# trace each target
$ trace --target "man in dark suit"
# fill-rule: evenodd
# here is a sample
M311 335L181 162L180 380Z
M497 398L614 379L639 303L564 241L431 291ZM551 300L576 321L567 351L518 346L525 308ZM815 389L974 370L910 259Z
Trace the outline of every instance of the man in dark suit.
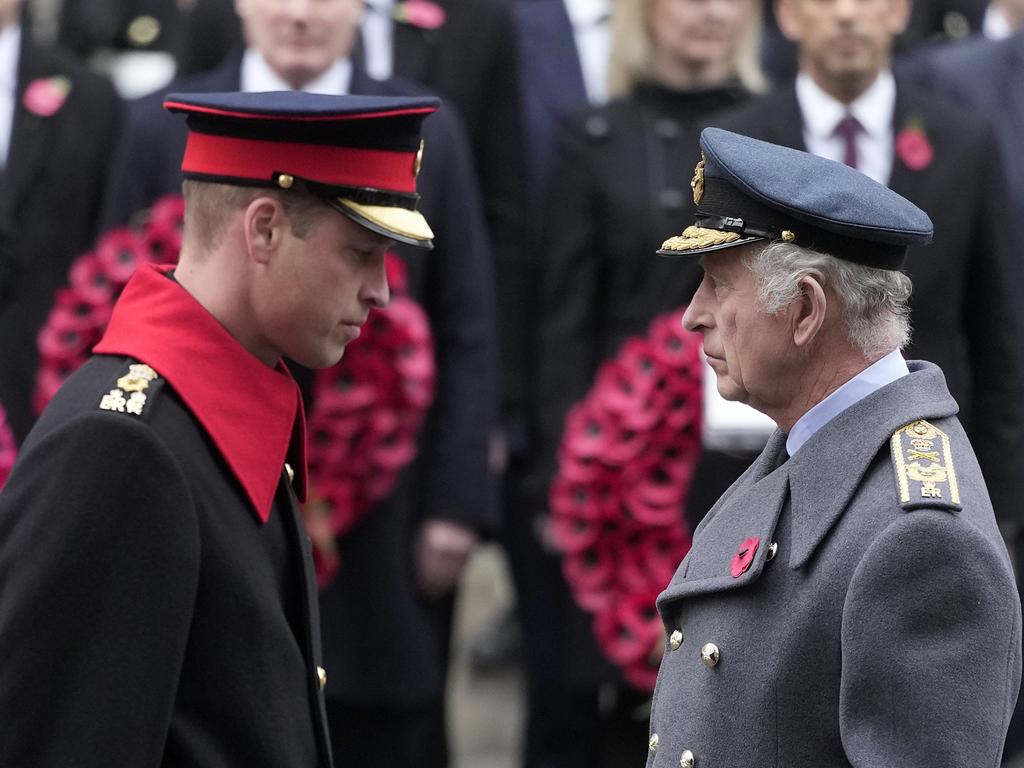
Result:
M71 260L93 244L101 195L120 120L120 105L111 85L62 53L35 45L19 13L20 1L0 2L1 102L5 105L0 117L0 147L3 151L3 183L0 187L0 361L0 400L19 443L25 437L35 418L31 400L38 360L36 336L52 305L54 291L64 283Z
M1003 169L1008 180L1010 213L1005 225L1013 230L1015 243L1024 242L1024 155L1020 150L1020 140L1024 133L1024 89L1021 85L1024 74L1024 31L1019 31L1008 38L995 42L980 36L961 43L936 49L930 58L937 88L988 119L995 132ZM1018 569L1018 591L1024 593L1020 578L1024 557L1024 520L1019 516L1004 527L1008 545L1015 556ZM1024 751L1024 705L1018 703L1009 727L1005 750L1006 757L1019 757ZM1024 293L1024 284L1019 279L1016 287L1017 295Z
M1020 139L1024 134L1024 90L1021 86L1021 79L1024 74L1024 28L1009 37L995 42L979 36L963 43L935 49L929 60L935 74L934 86L960 104L967 104L988 120L994 129L1010 193L1010 203L1013 212L1010 221L1018 226L1017 243L1024 233L1024 194L1024 154L1020 150Z
M321 596L326 665L332 672L326 694L336 753L340 765L415 764L425 714L443 697L445 656L443 604L490 513L486 450L495 402L492 276L480 200L455 114L443 108L424 122L423 133L427 147L419 180L424 209L435 232L435 249L426 255L400 245L394 249L408 265L409 293L425 307L435 336L438 367L437 394L419 438L419 458L404 473L392 498L377 507L339 542L343 570ZM399 81L375 82L350 55L362 6L353 0L282 4L265 0L248 0L240 5L249 46L213 71L177 84L179 90L260 90L308 87L325 91L393 95L417 89ZM169 157L185 140L179 127L155 110L157 96L132 105L110 193L108 215L112 222L125 217L181 184Z
M516 63L516 28L508 0L428 0L414 3L397 0L368 0L361 30L362 48L369 74L378 78L396 76L422 85L455 106L464 123L484 200L485 215L492 247L498 295L498 314L504 414L516 412L524 395L522 379L528 353L521 307L529 298L523 262L524 193L521 121Z
M890 71L892 38L904 28L909 12L908 0L868 0L856 3L816 3L811 0L778 0L777 12L782 30L800 48L800 71L794 83L715 123L743 134L846 162L925 209L935 223L934 243L926 249L911 247L905 268L916 284L911 304L914 333L910 355L939 364L960 407L960 417L975 444L997 516L1007 522L1020 516L1016 487L1024 441L1024 349L1020 348L1021 310L1013 290L1019 279L1005 217L1006 195L1000 160L988 126L917 87L914 82Z
M596 651L589 620L574 603L561 569L561 556L541 542L537 508L546 509L545 492L532 472L536 449L537 403L520 399L518 409L505 411L509 461L503 483L503 542L507 550L515 587L527 682L527 707L522 764L526 768L596 764L603 750L598 694L593 679L609 679L609 668ZM541 253L541 228L545 195L555 161L556 133L562 118L572 110L605 102L609 47L611 2L562 0L522 0L515 8L518 37L518 62L527 168L529 246L522 268L528 283L527 297L537 296L537 255ZM523 311L518 334L530 350L536 350L535 310ZM534 376L532 356L525 371L506 371L506 378ZM576 739L566 740L565 733L575 733Z
M311 549L299 513L307 490L305 422L299 388L282 360L286 357L312 369L335 365L374 309L390 301L385 255L395 241L430 248L432 231L416 204L420 124L440 103L434 98L345 97L286 92L273 94L171 94L166 108L186 114L191 135L183 158L185 222L181 256L175 268L146 265L137 270L120 296L95 356L69 379L33 429L0 499L0 568L4 604L0 617L0 752L4 765L61 768L67 766L333 768L324 702L324 670Z

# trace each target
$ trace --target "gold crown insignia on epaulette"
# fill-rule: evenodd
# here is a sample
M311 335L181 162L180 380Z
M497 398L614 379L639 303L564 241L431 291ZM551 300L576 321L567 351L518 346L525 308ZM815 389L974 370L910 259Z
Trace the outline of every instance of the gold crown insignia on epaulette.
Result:
M935 426L924 420L917 420L896 430L891 437L891 448L901 505L909 509L925 506L960 506L960 498L949 437Z
M147 402L147 396L146 391L152 382L159 378L157 371L145 364L131 364L127 372L118 379L115 387L102 397L99 408L103 410L113 411L141 416Z

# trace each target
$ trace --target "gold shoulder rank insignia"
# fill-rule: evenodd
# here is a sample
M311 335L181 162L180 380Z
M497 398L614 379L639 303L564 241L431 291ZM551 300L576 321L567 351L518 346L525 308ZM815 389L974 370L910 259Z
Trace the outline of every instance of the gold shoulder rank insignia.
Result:
M907 509L941 506L960 509L960 498L949 437L935 426L924 420L917 420L896 430L891 439L891 450L901 504Z
M147 401L146 391L159 377L156 371L146 364L130 364L128 372L118 378L115 387L102 397L99 405L100 409L142 416Z

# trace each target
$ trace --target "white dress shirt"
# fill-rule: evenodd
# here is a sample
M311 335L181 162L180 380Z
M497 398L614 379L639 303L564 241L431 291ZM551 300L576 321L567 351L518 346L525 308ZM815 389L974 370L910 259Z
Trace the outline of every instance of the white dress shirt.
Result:
M17 24L6 27L0 34L0 168L6 167L12 136L18 73L18 60L20 51L21 27Z
M983 18L982 31L984 37L991 40L1001 40L1009 37L1013 34L1014 30L1010 23L1001 9L990 3L987 7Z
M394 23L392 17L394 0L366 0L361 29L361 33L367 74L374 79L383 80L390 78L393 73L393 31Z
M802 416L794 425L787 438L786 447L788 454L792 457L820 429L840 413L887 384L909 374L909 370L900 350L893 350L844 384Z
M608 96L608 68L611 51L611 26L610 21L612 9L611 0L564 0L566 11L573 29L576 48L579 59L588 101L594 106L606 103Z
M262 54L248 47L243 56L240 80L240 89L245 92L283 91L294 90L291 85L279 76L271 67ZM300 90L307 92L334 95L348 94L351 85L352 65L350 59L339 59L318 77L303 86Z
M843 163L845 144L835 133L836 126L849 113L855 117L863 129L856 137L858 170L883 185L887 185L891 176L894 156L893 122L896 94L895 81L891 72L887 70L879 74L874 83L849 105L845 105L821 89L808 74L801 72L796 78L796 92L803 119L803 135L807 149L813 154Z

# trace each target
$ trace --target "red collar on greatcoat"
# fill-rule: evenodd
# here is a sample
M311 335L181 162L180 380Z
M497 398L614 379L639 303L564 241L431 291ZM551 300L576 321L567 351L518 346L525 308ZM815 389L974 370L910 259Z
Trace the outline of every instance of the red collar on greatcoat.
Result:
M204 428L243 488L261 522L267 522L286 458L295 472L295 489L300 501L306 496L305 421L299 388L282 361L271 369L245 349L207 310L167 274L174 267L143 265L136 271L117 301L107 330L93 352L131 356L151 366L170 384Z

